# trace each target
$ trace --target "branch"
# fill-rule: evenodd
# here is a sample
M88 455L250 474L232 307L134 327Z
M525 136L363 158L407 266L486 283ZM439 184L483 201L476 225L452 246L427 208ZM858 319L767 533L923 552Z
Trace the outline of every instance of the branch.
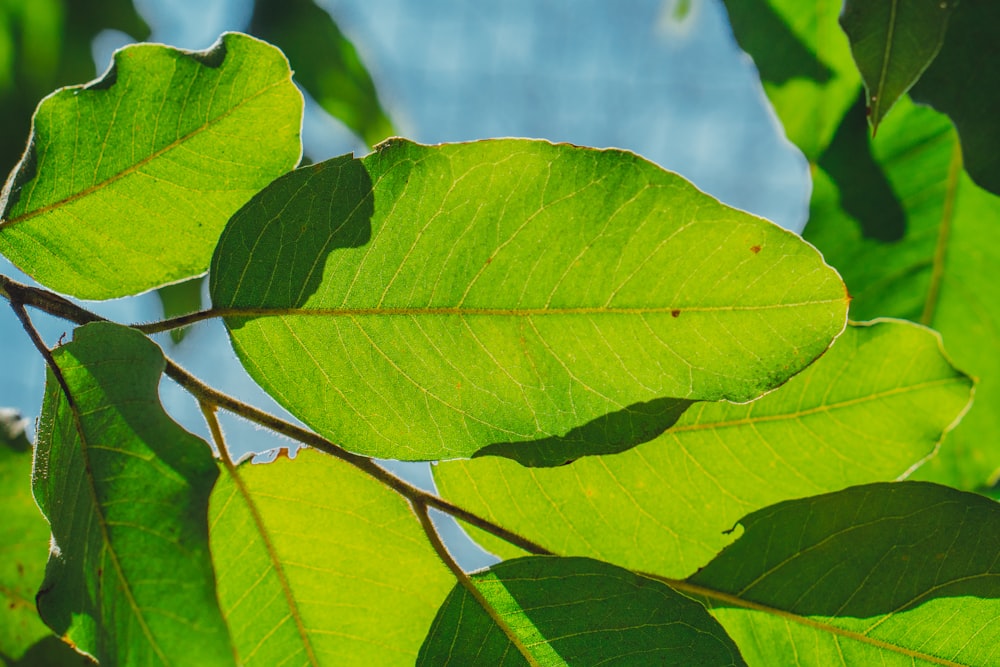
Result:
M548 549L503 527L412 485L382 468L371 459L348 451L317 434L236 399L209 386L164 355L166 362L165 373L195 397L200 403L221 408L259 425L328 454L355 467L405 497L412 503L433 507L530 553L538 555L552 555ZM26 329L33 342L55 373L61 385L65 385L49 350L31 325L23 306L28 305L81 325L92 322L108 320L48 291L22 284L0 273L0 295L8 299L22 323L28 322ZM217 316L220 311L215 308L164 322L176 322L185 318L197 316L201 319ZM142 327L132 327L142 331Z

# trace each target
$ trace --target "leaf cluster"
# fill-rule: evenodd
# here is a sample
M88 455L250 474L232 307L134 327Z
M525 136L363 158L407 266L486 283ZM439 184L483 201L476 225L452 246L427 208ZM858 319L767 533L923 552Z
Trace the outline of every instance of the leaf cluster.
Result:
M758 65L765 93L815 176L806 240L713 199L680 177L628 152L508 138L431 147L392 137L367 154L304 164L300 143L302 99L283 51L252 36L230 32L202 53L143 43L120 49L103 77L49 94L35 109L26 150L0 193L0 251L43 287L0 276L0 292L48 367L44 403L33 447L18 416L0 412L0 604L0 663L9 664L373 665L924 664L991 665L1000 660L1000 507L989 496L1000 462L999 292L994 280L1000 214L995 75L968 54L996 46L983 25L1000 25L989 2L847 2L844 8L780 0L727 1L735 37ZM371 143L391 128L353 47L313 4L258 1L252 27L302 63L316 43L337 50L329 71L304 66L299 83ZM305 426L293 424L218 391L177 365L150 337L209 319L221 319L235 353L252 378ZM145 325L109 322L78 303L83 299L113 299L198 278L208 273L210 307ZM265 465L233 460L218 412L232 413L306 446ZM501 562L482 571L464 572L440 535L436 514L449 514ZM208 442L176 425L161 405L158 387L169 376L197 401L211 436ZM375 460L434 461L435 493L415 488ZM35 310L75 323L72 339L49 347L31 321Z

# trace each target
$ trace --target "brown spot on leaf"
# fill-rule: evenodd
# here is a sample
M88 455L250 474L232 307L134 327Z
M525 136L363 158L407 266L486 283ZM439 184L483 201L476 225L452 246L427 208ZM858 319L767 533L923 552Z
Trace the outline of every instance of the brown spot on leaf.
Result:
M675 309L671 311L671 313L672 317L676 318L680 316L681 311L679 309Z
M755 245L750 248L750 249L754 254L758 254L761 250L762 249L760 245Z

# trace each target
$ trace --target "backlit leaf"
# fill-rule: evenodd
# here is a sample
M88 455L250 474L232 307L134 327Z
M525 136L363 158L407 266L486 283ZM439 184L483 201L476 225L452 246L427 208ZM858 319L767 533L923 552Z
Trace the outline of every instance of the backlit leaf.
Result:
M233 665L227 631L215 597L215 581L209 556L207 514L209 494L218 473L206 443L173 423L160 406L157 389L165 361L159 349L146 337L132 329L109 323L95 323L76 329L73 340L52 352L69 388L71 401L51 373L47 383L34 465L34 497L51 524L53 545L37 602L41 616L50 627L104 665L164 664Z
M867 88L870 123L876 128L897 99L913 85L938 54L944 40L950 14L959 3L955 0L846 0L840 22L850 41L852 53Z
M637 570L678 578L688 576L737 536L726 533L742 515L782 500L812 495L859 483L896 479L933 452L943 433L968 405L972 380L953 369L942 354L938 336L924 328L901 321L849 327L822 358L777 390L747 405L699 404L688 410L673 428L655 440L618 455L587 458L557 469L528 469L500 458L442 462L432 469L442 496L562 555L591 556ZM517 553L478 532L474 536L485 547L506 556Z
M436 555L406 500L377 481L338 460L311 450L302 450L293 462L284 457L265 465L243 464L224 474L213 492L210 511L212 552L218 574L218 594L241 665L303 665L371 666L412 665L436 612L455 580Z
M489 613L464 585L457 584L439 612L416 664L431 667L478 665L506 666L525 665L567 665L575 667L606 665L745 665L737 648L703 606L663 584L608 564L584 558L529 557L501 563L470 579L489 609ZM535 662L529 664L524 655L530 655Z
M112 66L102 78L87 85L59 90L43 100L34 116L30 147L0 195L0 252L46 287L82 298L101 299L132 294L205 272L218 236L229 217L259 189L297 163L302 97L291 82L287 61L277 49L244 35L228 34L210 50L193 54L157 45L134 45L117 52Z
M498 140L432 147L393 139L362 160L343 157L296 171L272 184L234 216L220 241L210 273L212 304L225 318L236 353L255 380L302 421L351 450L384 458L435 459L469 455L490 444L564 440L568 459L579 455L573 429L590 428L587 454L621 450L654 437L677 418L676 400L748 400L781 383L821 354L843 327L846 296L839 278L810 246L771 223L721 205L680 178L632 154L521 140Z
M975 185L962 168L961 150L952 126L942 115L903 99L885 120L872 147L873 155L902 204L905 237L891 244L864 237L863 222L843 206L845 195L821 168L816 170L810 219L805 234L843 274L852 295L851 315L857 319L885 316L903 317L924 323L940 331L949 354L961 369L981 379L973 408L944 443L939 454L919 475L968 490L986 484L1000 464L1000 380L1000 285L994 277L1000 262L1000 199ZM856 182L855 197L866 197L865 183Z
M699 594L734 639L751 665L785 664L792 655L798 665L996 665L1000 656L1000 504L987 498L928 483L906 482L857 487L833 494L784 503L753 513L740 521L744 535L689 580L688 593Z

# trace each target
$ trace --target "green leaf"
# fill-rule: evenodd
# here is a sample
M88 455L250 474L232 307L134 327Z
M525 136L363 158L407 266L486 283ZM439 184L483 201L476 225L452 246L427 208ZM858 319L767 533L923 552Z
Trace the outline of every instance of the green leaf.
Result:
M725 0L734 35L740 47L752 57L758 68L765 91L784 127L788 139L802 150L808 160L813 163L829 143L843 115L853 102L860 86L860 78L851 56L849 43L838 22L841 6L839 2L803 2L799 0Z
M983 0L969 0L958 3L945 42L938 56L911 91L915 101L928 104L950 116L960 134L965 168L972 179L981 187L995 194L1000 194L1000 112L1000 69L992 65L1000 61L1000 35L997 28L1000 24L1000 3Z
M737 536L725 533L744 514L789 498L803 497L860 483L896 479L933 452L944 431L968 405L972 380L952 368L941 352L939 336L924 328L905 322L882 322L866 326L850 326L822 358L777 390L747 405L699 404L684 414L675 426L658 439L616 456L587 458L557 469L527 469L506 460L488 459L442 462L432 469L442 496L562 555L591 556L633 569L676 578L688 576ZM498 549L496 542L476 533L476 537L487 549Z
M218 574L218 596L229 625L240 664L269 666L282 664L331 665L412 665L440 604L455 580L436 555L406 500L377 481L340 461L312 450L302 450L293 462L281 458L267 465L241 464L222 477L213 493L210 510L212 552Z
M85 86L58 90L43 101L34 115L30 147L0 195L0 251L29 275L50 288L82 298L102 299L128 295L203 273L225 222L252 194L294 165L298 158L302 98L291 82L287 62L277 49L244 35L228 34L211 50L194 54L156 45L135 45L116 52L113 67L100 79Z
M703 606L663 584L608 564L584 558L529 557L501 563L470 578L477 595L458 583L439 611L416 664L436 667L446 665L570 665L576 667L595 665L745 665L737 648Z
M218 473L207 445L172 422L159 404L157 388L165 363L161 351L146 337L132 329L109 323L94 323L76 329L73 341L52 351L72 400L51 373L46 388L34 467L34 496L52 527L53 545L38 601L40 615L51 628L105 665L162 664L233 665L227 632L215 596L215 584L208 548L207 510L210 491Z
M996 665L1000 655L1000 505L987 498L928 483L908 482L865 486L767 508L742 519L743 535L689 581L688 593L701 595L751 664L785 664L793 654L798 665L864 665L879 664Z
M949 353L959 367L980 379L974 407L945 442L938 456L919 475L968 490L985 484L1000 465L1000 443L994 435L1000 432L1000 285L993 277L1000 260L1000 199L976 186L962 169L960 150L954 131L946 119L928 108L916 106L904 98L880 128L878 139L872 143L873 155L900 200L905 216L905 235L898 243L888 244L864 237L861 223L843 206L845 195L821 169L815 171L810 220L804 233L843 274L852 295L851 317L861 319L886 315L916 320L940 330ZM854 197L866 197L865 183L857 181Z
M899 97L909 90L936 57L944 41L950 15L958 4L958 0L846 0L840 22L850 41L852 53L867 89L870 122L874 131Z
M390 120L380 104L374 83L351 42L345 37L329 14L312 0L256 0L250 29L252 33L281 48L289 59L295 71L295 79L324 109L364 139L369 145L373 145L395 133Z
M156 293L161 303L164 318L168 319L182 315L192 313L201 309L202 298L201 294L204 281L203 276L193 279L167 285L158 289ZM188 327L176 329L171 329L169 333L172 341L176 344L180 343L189 331Z
M86 659L55 638L39 617L35 605L34 596L42 580L49 533L45 521L31 496L31 447L24 433L25 422L12 410L0 409L0 511L4 517L0 524L0 665L5 666L46 664L34 658L42 649L51 651L49 664L69 665L86 663Z
M234 349L253 378L282 404L317 431L355 451L384 458L435 459L469 455L490 444L552 439L607 416L608 428L591 428L603 452L620 450L657 435L676 416L663 399L748 400L786 380L822 353L843 327L846 296L839 278L810 246L771 223L721 205L683 180L632 154L523 140L497 140L434 147L394 139L361 161L344 157L295 171L272 184L234 216L219 242L209 280L213 304L226 319ZM643 412L634 429L614 413ZM568 443L567 459L579 455Z

